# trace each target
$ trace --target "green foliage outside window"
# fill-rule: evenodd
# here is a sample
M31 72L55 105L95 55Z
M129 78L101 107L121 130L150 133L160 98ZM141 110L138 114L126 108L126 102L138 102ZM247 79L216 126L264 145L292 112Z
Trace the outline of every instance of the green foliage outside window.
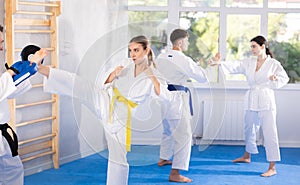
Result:
M268 25L268 29L269 47L270 49L273 53L275 58L279 61L280 61L290 78L290 83L293 83L300 82L300 31L287 40L281 41L282 42L277 41L282 34L286 32L287 28L287 24L286 22L288 14L284 14L270 13L268 19L269 20Z
M219 20L219 13L204 13L198 17L196 12L181 12L181 18L188 19L191 24L190 28L188 29L189 33L189 39L190 45L188 49L185 53L189 56L195 60L193 61L199 62L200 65L205 68L207 67L207 60L211 58L213 54L218 53L218 46L219 26L219 22L216 20Z
M280 42L272 41L269 43L271 51L274 53L276 59L281 62L281 63L288 74L290 78L290 83L293 83L300 82L300 42L295 43L289 42Z
M187 30L191 33L189 38L190 46L187 52L184 52L205 68L207 64L206 61L219 50L219 13L213 12L181 12L180 19L183 19L188 22L190 26ZM290 83L295 83L300 82L300 31L291 38L282 41L278 38L283 36L284 31L289 30L286 17L289 14L269 13L268 20L268 32L269 48L274 54L276 59L281 62L284 68L287 72L290 78ZM227 46L227 56L226 60L239 60L251 56L251 53L249 40L260 32L259 29L261 23L258 21L260 20L259 15L237 15L229 15L227 18L227 22L230 26L227 32L226 42ZM149 37L153 41L158 41L153 43L157 48L161 48L161 46L156 46L160 40L160 32L167 27L161 26L167 23L159 25L159 22L163 23L167 18L167 12L129 12L129 23L138 22L146 22L146 24L139 28L135 27L133 29L139 33L143 33ZM156 20L152 24L149 20Z

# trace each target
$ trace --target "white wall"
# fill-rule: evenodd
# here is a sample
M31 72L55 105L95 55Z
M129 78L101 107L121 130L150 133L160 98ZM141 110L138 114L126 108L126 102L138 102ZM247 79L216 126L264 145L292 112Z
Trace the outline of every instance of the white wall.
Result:
M110 33L127 22L127 17L124 13L127 1L123 0L102 0L104 1L94 0L85 1L79 0L62 0L62 5L61 14L58 19L59 68L72 72L82 72L82 63L86 64L87 54L92 50L97 50L98 54L106 57L112 53L112 49L121 42L127 41L126 32L113 37L119 40L113 41ZM101 122L83 106L79 105L69 97L61 96L60 103L60 122L59 159L61 164L92 154L106 148L106 142L104 138ZM24 121L47 116L51 113L51 107L47 106L43 106L30 109L29 108L17 110L17 123ZM49 124L42 123L29 126L25 128L23 127L16 129L20 140L25 140L41 134L51 131ZM16 37L15 42L17 48L21 48L30 43L38 45L42 47L49 47L49 41L45 39L45 35L32 34L34 35L27 34ZM52 167L50 155L24 163L25 176ZM17 99L17 104L50 99L50 94L41 94L42 89L34 89ZM88 67L94 71L87 71L87 73L96 73L100 71L101 64L105 62L96 57L90 60ZM42 76L38 74L30 79L34 84L42 82ZM3 23L4 6L0 5L0 23ZM14 58L19 59L19 55L17 52ZM45 64L49 62L46 57Z
M208 120L218 136L220 127L230 127L230 125L221 125L223 120L226 107L224 102L233 101L231 100L243 102L243 99L248 87L244 84L238 84L234 85L232 84L224 86L216 85L211 86L195 83L186 83L192 89L193 95L193 105L195 114L192 119L193 136L198 138L194 143L206 145L208 144L243 145L245 141L239 140L224 140L204 141L203 138L205 130L203 127L204 122L203 118L204 114L204 107L203 102L206 100L211 100L215 101L214 107L211 110L211 118ZM300 137L299 133L300 127L300 116L299 112L300 98L300 89L299 84L289 84L281 89L275 91L277 110L277 125L279 141L281 147L300 147ZM146 134L135 135L134 142L137 144L145 143L149 144L158 143L161 135L161 127L157 127L157 128ZM243 132L243 110L243 109L231 112L230 111L231 117L240 117L240 121L234 124L238 125L240 132ZM153 125L153 121L149 121L142 124L146 125ZM153 110L160 110L159 106L153 106ZM156 117L161 119L161 115L157 114ZM237 121L234 118L232 122ZM258 138L260 144L261 138Z
M276 95L277 109L277 121L279 140L281 146L292 147L300 147L300 137L299 133L300 129L300 113L299 109L300 101L300 90L299 83L297 88L292 88L294 84L290 84L291 88L286 87L286 88L277 91L275 95Z

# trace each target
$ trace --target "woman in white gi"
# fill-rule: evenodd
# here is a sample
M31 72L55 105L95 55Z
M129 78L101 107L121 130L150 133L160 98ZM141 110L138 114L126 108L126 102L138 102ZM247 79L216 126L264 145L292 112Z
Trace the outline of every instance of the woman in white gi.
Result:
M204 70L194 62L191 58L186 56L183 52L187 50L189 45L188 36L189 38L188 31L181 29L175 29L170 36L173 48L165 53L160 54L157 59L157 67L159 71L166 79L166 80L171 87L175 87L172 92L174 96L169 106L165 117L163 121L163 131L160 148L160 159L157 165L161 166L172 163L172 168L169 177L169 181L178 182L191 182L192 180L187 177L180 175L179 170L188 170L191 152L192 136L192 132L190 123L192 110L190 109L191 103L189 99L191 95L187 87L184 86L188 79L192 78L201 83L207 82L207 78ZM171 160L173 156L173 160Z
M158 96L166 99L168 94L167 85L160 82L155 75L157 73L154 67L152 52L150 48L149 42L145 36L138 36L131 39L128 47L131 61L127 66L118 66L109 74L105 81L104 89L100 84L98 88L93 84L85 81L74 74L40 65L39 72L47 77L44 82L44 90L53 93L63 94L75 97L80 100L101 119L104 124L106 139L107 139L109 155L107 175L107 180L106 184L111 185L127 185L128 181L129 167L126 156L128 151L130 151L130 142L131 132L130 128L131 114L135 107L146 100L150 96ZM74 87L74 83L78 84L79 86Z
M245 141L246 145L245 152L243 156L232 161L235 162L245 162L249 163L251 161L250 154L257 154L258 152L256 142L256 132L261 127L263 134L267 160L270 162L269 167L267 171L260 176L268 177L276 174L275 162L280 160L280 155L277 131L276 122L276 108L274 90L280 88L288 83L289 79L285 71L280 62L273 58L273 54L269 50L266 39L262 36L255 36L251 41L251 50L254 56L258 58L237 62L219 62L220 56L216 54L216 63L221 65L225 71L232 73L241 73L246 75L250 88L246 94L244 104L245 102Z
M18 95L23 93L30 89L31 87L29 80L25 80L16 87L12 77L16 74L12 69L9 69L0 76L0 139L0 185L23 185L24 178L24 174L23 165L18 154L18 144L17 135L11 130L13 132L13 136L9 134L9 130L13 129L6 123L10 121L10 115L8 103L8 98L14 98ZM2 52L4 43L3 36L3 28L0 24L0 49ZM38 54L32 56L31 61L40 61L44 56Z

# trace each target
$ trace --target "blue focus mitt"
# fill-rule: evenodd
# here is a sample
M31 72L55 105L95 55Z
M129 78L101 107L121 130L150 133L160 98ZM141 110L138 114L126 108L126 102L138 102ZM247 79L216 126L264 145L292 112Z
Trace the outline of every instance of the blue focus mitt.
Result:
M9 67L6 62L5 67L8 69L10 69L14 71L15 75L12 76L15 86L17 86L22 82L28 78L36 73L38 69L36 63L31 63L28 61L19 61L13 64L13 65Z
M27 46L23 48L20 55L22 60L15 63L11 66L9 67L6 62L5 67L7 68L5 69L10 69L14 71L15 74L12 77L16 87L18 85L22 82L28 78L36 73L38 69L37 66L38 65L34 62L30 63L29 60L30 60L30 56L34 54L41 49L39 46L33 45L27 45ZM39 62L42 63L43 63L43 59Z

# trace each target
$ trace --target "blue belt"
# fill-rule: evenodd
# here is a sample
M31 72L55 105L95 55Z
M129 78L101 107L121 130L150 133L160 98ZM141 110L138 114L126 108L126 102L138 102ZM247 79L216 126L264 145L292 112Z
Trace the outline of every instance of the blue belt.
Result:
M193 117L193 113L192 98L191 93L188 87L187 87L180 85L168 84L168 90L171 91L184 91L189 93L189 102L190 112Z

